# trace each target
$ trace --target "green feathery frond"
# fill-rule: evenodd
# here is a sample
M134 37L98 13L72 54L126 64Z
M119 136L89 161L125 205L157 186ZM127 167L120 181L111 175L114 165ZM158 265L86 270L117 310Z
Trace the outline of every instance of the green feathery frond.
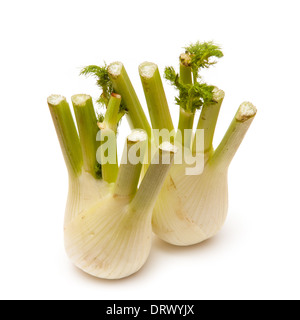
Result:
M197 82L194 84L185 84L181 83L180 78L178 73L176 73L173 67L165 67L165 77L170 83L173 86L179 91L179 96L175 98L176 104L183 108L185 111L195 112L196 109L200 109L203 105L212 101L213 97L213 92L214 87L206 84Z
M174 68L175 67L166 67L165 70L164 75L166 80L168 80L172 85L177 86L179 76L176 72Z
M191 112L195 112L196 109L200 109L205 104L212 102L213 98L213 91L214 87L202 82L198 71L202 68L207 68L217 62L210 58L221 58L223 54L219 47L211 42L206 42L202 43L198 42L187 47L185 47L186 51L186 56L184 57L181 55L180 59L181 63L183 58L188 61L194 78L193 84L186 84L181 82L180 77L173 67L166 67L164 74L166 80L179 91L179 95L175 98L176 104L183 108L185 110ZM187 59L189 55L191 59Z
M81 70L80 75L89 76L93 76L97 81L96 80L97 85L101 90L102 92L100 96L97 100L96 102L101 105L107 107L110 97L113 92L113 86L108 73L108 67L106 63L105 64L105 65L101 67L101 66L92 65L85 67ZM124 103L121 102L119 111L120 113L120 117L121 117L127 112L127 108L126 108Z
M216 64L217 62L216 60L211 58L222 58L223 54L220 47L212 42L213 41L200 43L199 41L196 43L184 48L186 50L186 54L189 54L191 58L191 62L190 62L194 78L194 80L199 77L199 72L201 68L208 68L212 65Z
M102 91L101 95L97 101L99 104L107 106L110 96L113 91L112 84L109 78L108 72L107 70L107 66L106 63L103 67L92 65L86 67L81 70L80 75L90 76L94 76L95 77L97 81L97 85Z

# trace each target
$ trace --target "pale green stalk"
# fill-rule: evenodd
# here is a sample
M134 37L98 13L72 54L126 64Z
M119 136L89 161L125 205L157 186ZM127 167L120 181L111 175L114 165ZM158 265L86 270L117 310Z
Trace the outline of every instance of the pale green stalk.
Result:
M105 125L115 132L117 132L117 127L120 120L120 119L124 114L119 112L121 101L122 100L121 95L114 93L112 93L109 101L105 115L104 121Z
M96 154L99 144L96 139L97 134L99 130L97 124L97 120L93 104L92 99L89 95L79 94L80 95L75 95L71 98L74 110L78 128L81 145L82 152L83 156L83 162L85 171L91 174L96 178L96 164L97 166Z
M115 131L114 131L109 128L105 127L101 127L100 123L100 135L101 145L97 152L97 156L98 160L100 159L101 166L102 170L102 176L103 180L109 183L115 183L117 178L119 167L118 168L117 146L116 135ZM110 151L114 155L111 159L107 157L109 157Z
M193 125L194 121L195 113L187 111L186 111L182 108L180 108L180 114L179 119L178 132L176 138L177 142L182 142L182 145L187 148L191 148L192 133Z
M168 104L162 82L158 67L156 64L149 62L143 62L139 67L139 72L145 95L153 129L157 129L159 130L166 129L171 133L174 129L172 119L170 113Z
M190 55L186 53L180 55L180 79L183 84L191 84L193 83L192 76L192 70L190 65L191 61Z
M123 114L119 112L121 102L122 98L120 94L112 93L109 100L104 119L103 123L98 123L98 127L100 128L100 133L101 147L105 142L101 135L107 137L109 146L108 147L111 152L115 152L114 162L104 163L105 155L105 150L100 149L100 155L102 170L102 176L105 181L109 183L113 183L116 182L119 167L118 166L117 143L116 139L117 129L118 124Z
M136 195L131 204L131 210L139 212L147 212L150 210L152 211L155 205L154 199L156 200L160 192L162 187L171 167L172 167L175 153L177 152L177 148L168 142L164 142L159 148L150 165L147 171L145 176L142 181L138 191Z
M258 110L249 102L243 102L239 108L233 120L224 137L215 152L211 160L210 159L210 164L219 166L219 167L227 169L229 166L240 145L243 140L245 135L251 124Z
M225 95L224 91L221 90L215 87L213 91L213 102L203 105L202 109L197 127L200 130L204 130L204 147L197 146L196 136L193 143L193 151L194 153L198 152L202 152L208 154L212 152L213 146L213 139L215 131L217 121L222 103Z
M145 114L130 80L126 71L122 63L120 62L116 62L109 65L108 70L109 76L112 82L115 91L122 96L122 100L124 103L127 109L128 118L131 128L136 129L142 129L146 131L149 138L151 135L151 128Z
M81 174L82 170L83 161L81 148L79 139L78 135L72 115L68 104L65 97L58 95L53 95L48 98L48 104L57 134L66 164L70 177L77 177Z
M133 197L136 193L139 181L142 168L143 160L144 159L147 146L147 135L145 131L139 130L134 130L127 138L122 158L118 176L115 186L114 191L114 196L127 197ZM136 155L138 151L140 160L138 163L133 163L132 159L131 159L133 155Z
M182 145L187 148L191 147L192 136L192 132L194 121L195 114L193 111L185 110L182 108L180 108L178 131L179 131L176 138L177 141L182 141ZM179 75L181 84L193 84L192 77L192 70L189 64L190 62L190 58L188 54L182 54L180 57L180 73Z

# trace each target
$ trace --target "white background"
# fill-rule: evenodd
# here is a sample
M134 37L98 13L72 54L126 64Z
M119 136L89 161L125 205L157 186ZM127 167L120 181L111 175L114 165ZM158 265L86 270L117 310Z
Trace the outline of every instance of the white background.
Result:
M1 1L0 12L1 47L0 52L1 105L0 110L1 153L0 252L0 299L291 299L300 298L300 215L299 96L299 28L299 1L266 1L188 1L165 0L139 1L65 1L12 1ZM89 93L96 99L98 92L93 80L77 76L82 66L120 60L124 63L143 105L146 106L137 70L138 65L145 60L156 62L161 70L167 65L176 65L183 46L198 40L203 41L213 40L222 46L225 56L215 67L204 74L206 81L225 89L226 95L218 124L215 143L219 142L240 103L248 99L258 107L258 114L229 170L230 207L226 225L214 239L190 248L176 248L155 239L151 255L146 265L138 274L121 281L98 280L84 274L71 265L64 252L63 239L63 216L68 184L67 174L46 101L47 96L58 92L69 98L75 93ZM175 124L178 119L178 109L173 102L174 91L165 85ZM124 120L121 131L121 139L130 131Z

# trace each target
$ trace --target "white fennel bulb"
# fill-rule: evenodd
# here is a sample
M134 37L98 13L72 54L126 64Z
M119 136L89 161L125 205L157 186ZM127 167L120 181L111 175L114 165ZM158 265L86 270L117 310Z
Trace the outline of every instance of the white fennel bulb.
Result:
M216 63L216 59L223 56L220 47L211 42L198 42L185 48L186 52L180 56L180 72L176 73L173 67L165 67L165 77L179 93L175 100L180 109L178 128L177 132L162 137L181 145L181 150L203 158L204 168L202 173L197 175L189 175L187 170L192 168L183 156L181 164L174 164L165 182L154 209L152 222L154 231L159 238L173 245L184 246L196 244L212 237L220 230L224 223L228 212L228 187L227 178L229 166L236 152L256 114L256 108L249 102L242 103L222 141L216 150L213 149L213 138L220 108L224 98L224 92L216 87L204 83L200 75L200 70ZM158 68L156 64L149 62L140 64L139 71L153 128L160 130L171 131L175 132ZM201 110L197 129L204 131L203 140L197 141L198 134L193 138L193 126L197 108Z
M107 279L120 279L131 275L139 270L145 263L149 255L152 243L152 214L155 203L171 164L165 164L164 159L172 158L176 150L173 146L161 145L154 159L156 164L151 164L137 191L138 178L142 169L142 165L121 164L117 180L108 195L81 213L65 227L65 245L69 258L77 267L94 276ZM127 140L128 145L144 142L144 152L147 144L147 136L145 132L142 141L140 130L138 140L135 130ZM128 151L131 148L127 146Z
M153 213L153 230L161 239L171 244L182 246L197 244L214 236L221 228L226 220L228 209L228 187L227 178L229 165L256 113L256 108L248 102L241 105L228 131L216 151L208 150L206 154L206 160L202 175L187 175L186 172L187 165L173 165L160 194Z
M52 96L48 98L48 103L59 139L69 174L69 193L66 210L64 231L66 251L71 261L79 268L93 276L108 279L118 279L126 277L136 272L145 264L150 252L152 241L152 212L159 193L171 166L176 149L172 144L163 144L158 150L139 187L138 186L148 139L146 132L142 130L134 130L127 139L120 168L117 163L105 163L104 158L105 151L100 148L102 178L97 174L96 155L98 153L96 137L99 125L101 135L107 135L110 150L116 148L116 135L108 124L112 124L113 129L118 126L104 118L103 123L97 125L91 98L85 95L78 95L72 97L80 139L79 139L69 106L64 97L60 96ZM119 108L121 96L115 95L110 98L116 103L109 103L108 114L113 115L112 108ZM132 162L132 156L137 156L137 161Z

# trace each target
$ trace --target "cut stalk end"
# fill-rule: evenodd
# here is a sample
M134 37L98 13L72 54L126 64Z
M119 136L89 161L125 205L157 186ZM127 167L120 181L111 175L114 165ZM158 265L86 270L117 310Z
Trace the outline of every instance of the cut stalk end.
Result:
M87 101L91 99L92 98L88 95L84 94L76 94L78 95L73 95L71 98L72 101L74 105L78 106L79 107L85 107L87 103Z
M111 63L108 67L108 72L111 77L115 79L119 77L121 74L123 67L123 63L119 62L113 62L115 63Z
M111 93L111 95L112 97L117 99L121 99L121 95L120 95L116 93Z
M213 99L215 102L219 102L223 100L225 97L225 92L217 87L214 87L213 92Z
M191 67L191 58L190 54L186 53L182 53L180 56L180 64L186 67Z
M158 67L155 63L149 62L143 62L139 67L139 72L141 77L144 78L149 79L153 77L155 72L158 68Z
M147 139L147 133L143 130L135 129L137 130L133 130L129 136L127 137L127 141L130 142L134 143L146 141Z
M146 132L143 130L133 130L131 134L128 136L123 154L118 176L115 186L114 193L114 197L133 197L136 193L139 181L147 145L147 141L148 137Z
M176 154L178 152L178 148L174 145L166 141L162 143L159 147L159 150L160 148L161 152L164 152L172 154Z
M47 101L50 106L58 106L62 101L66 101L66 98L65 97L61 95L53 94L48 97Z
M250 102L245 102L241 104L237 112L236 116L236 120L242 122L244 122L253 117L256 115L257 111L256 107Z

